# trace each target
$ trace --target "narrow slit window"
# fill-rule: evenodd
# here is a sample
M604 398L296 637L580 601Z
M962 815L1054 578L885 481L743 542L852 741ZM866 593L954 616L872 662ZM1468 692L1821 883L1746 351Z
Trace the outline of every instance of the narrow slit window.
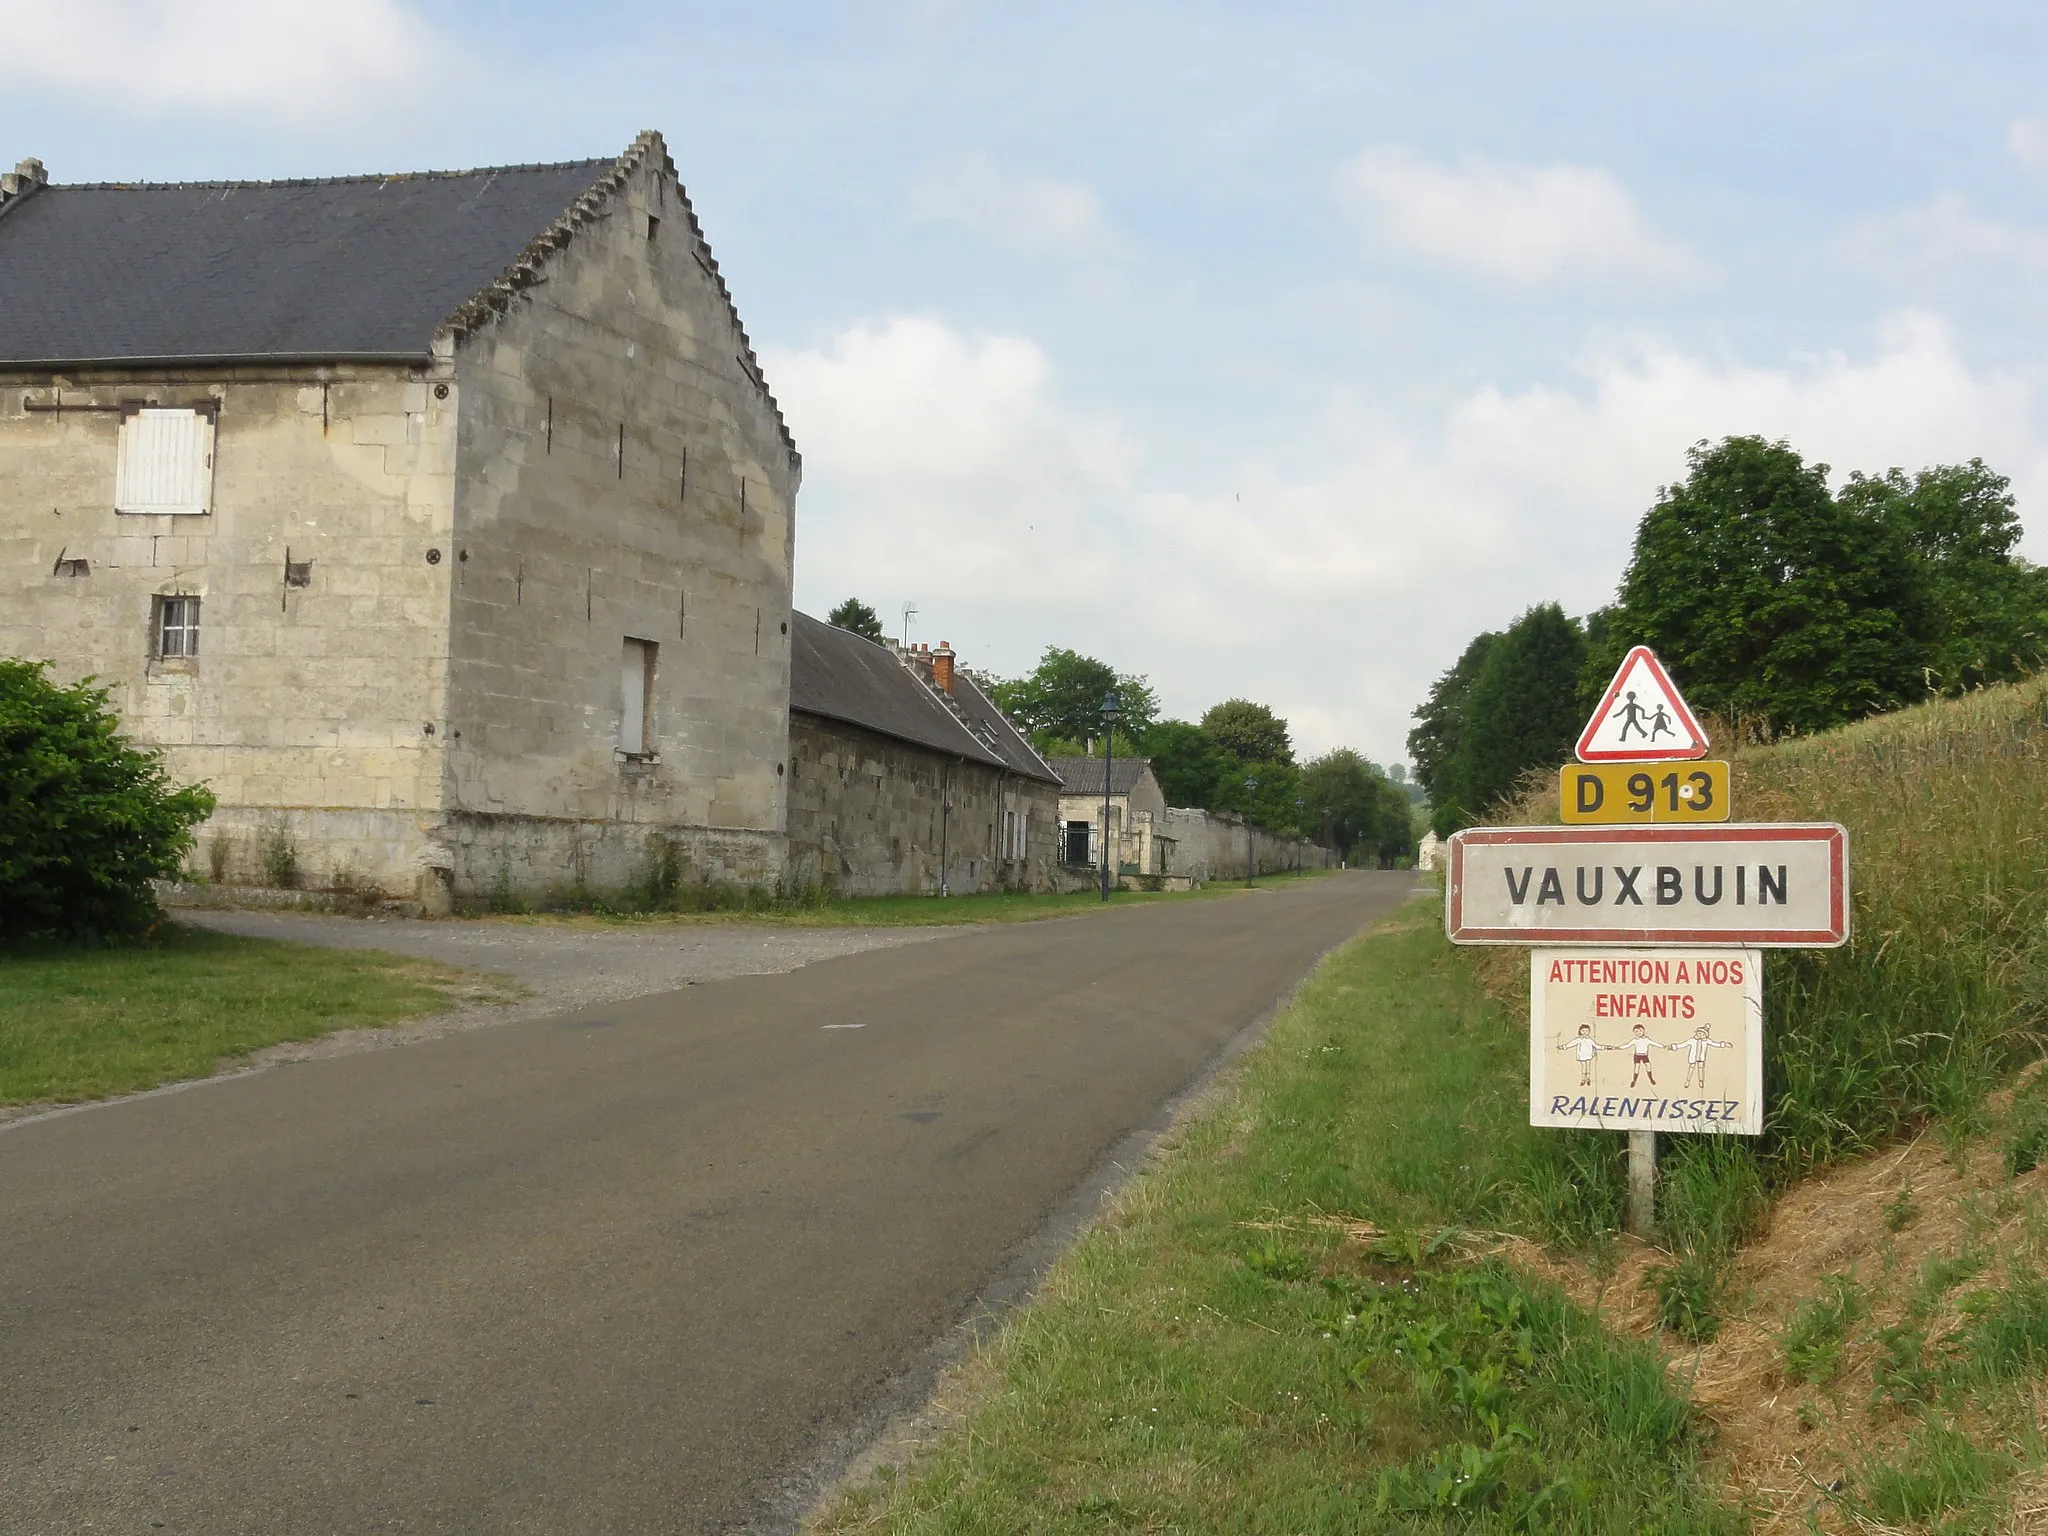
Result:
M630 638L624 640L622 648L621 699L618 749L628 756L645 756L651 753L650 719L657 646L652 642Z
M166 659L193 658L198 655L200 615L200 598L191 596L163 596L158 601L158 616L156 646L158 656Z
M115 483L115 511L137 515L199 515L209 512L213 474L214 426L211 414L193 409L138 408L122 418L118 436Z

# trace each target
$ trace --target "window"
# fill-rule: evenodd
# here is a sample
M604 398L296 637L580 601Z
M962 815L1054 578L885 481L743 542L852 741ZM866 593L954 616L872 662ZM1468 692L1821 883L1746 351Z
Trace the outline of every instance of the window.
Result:
M640 757L651 755L649 719L657 649L656 643L628 638L622 643L621 698L618 750L627 756Z
M191 596L161 596L157 600L156 654L163 659L195 658L198 654L200 611L200 598Z
M140 408L122 418L118 438L114 508L119 514L194 515L209 512L214 426L212 415L193 409Z
M1093 863L1092 855L1095 829L1094 822L1080 820L1071 820L1065 823L1065 848L1062 862L1069 865L1089 865Z
M1013 859L1017 856L1016 847L1016 830L1017 816L1015 811L1005 811L1004 856Z

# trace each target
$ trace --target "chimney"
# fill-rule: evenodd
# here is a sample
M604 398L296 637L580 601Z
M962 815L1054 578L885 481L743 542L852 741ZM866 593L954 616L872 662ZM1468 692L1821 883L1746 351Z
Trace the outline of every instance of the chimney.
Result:
M938 648L931 653L934 682L940 690L950 695L954 690L954 670L955 654L948 641L942 640Z
M11 173L0 173L0 209L9 205L48 184L47 172L41 160L31 157L20 160Z

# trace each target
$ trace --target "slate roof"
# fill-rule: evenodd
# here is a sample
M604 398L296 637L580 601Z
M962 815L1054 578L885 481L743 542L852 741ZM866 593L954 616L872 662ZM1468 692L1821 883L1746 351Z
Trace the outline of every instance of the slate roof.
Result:
M953 701L958 712L987 744L993 747L1015 772L1051 782L1058 778L1050 763L1038 753L989 697L975 678L964 669L956 667Z
M1066 795L1100 795L1104 793L1104 759L1097 757L1061 757L1048 760L1058 776ZM1114 760L1109 791L1112 796L1123 796L1131 793L1149 766L1149 759L1119 757Z
M427 360L436 331L505 270L611 168L610 159L456 172L265 183L47 186L10 205L0 223L0 365L306 359Z
M954 700L959 714L888 648L799 612L792 615L791 710L849 723L938 752L1054 783L1057 777L1014 731L974 682L956 671Z
M264 362L427 362L436 334L476 331L543 277L548 258L586 224L609 215L614 194L634 171L652 162L675 187L682 217L737 329L739 367L767 398L793 462L797 452L660 135L649 130L616 158L468 170L270 182L48 185L0 204L0 367L161 366Z

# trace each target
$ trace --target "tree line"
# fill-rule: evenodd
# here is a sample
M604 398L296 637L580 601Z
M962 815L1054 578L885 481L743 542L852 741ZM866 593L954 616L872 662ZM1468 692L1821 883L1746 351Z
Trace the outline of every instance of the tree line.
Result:
M1147 678L1062 646L1048 646L1033 672L990 683L993 699L1046 757L1083 756L1113 748L1116 756L1148 759L1170 806L1234 812L1277 834L1309 838L1336 849L1346 860L1389 863L1413 853L1413 803L1398 765L1390 774L1348 747L1297 764L1287 721L1268 706L1241 698L1214 704L1197 722L1161 718L1159 701ZM881 643L880 621L868 605L851 598L832 610L827 621ZM1113 691L1120 710L1113 736L1105 741L1102 705Z
M1981 462L1851 476L1838 492L1829 490L1829 465L1807 462L1785 442L1743 435L1692 447L1685 481L1662 488L1640 521L1615 601L1578 621L1553 602L1536 604L1505 630L1477 635L1418 706L1408 745L1439 836L1473 823L1533 770L1562 765L1628 648L1641 643L1656 651L1698 713L1716 715L1743 740L1766 741L1823 730L1926 697L2014 679L2040 666L2048 635L2048 573L2014 554L2022 530L2008 480Z

